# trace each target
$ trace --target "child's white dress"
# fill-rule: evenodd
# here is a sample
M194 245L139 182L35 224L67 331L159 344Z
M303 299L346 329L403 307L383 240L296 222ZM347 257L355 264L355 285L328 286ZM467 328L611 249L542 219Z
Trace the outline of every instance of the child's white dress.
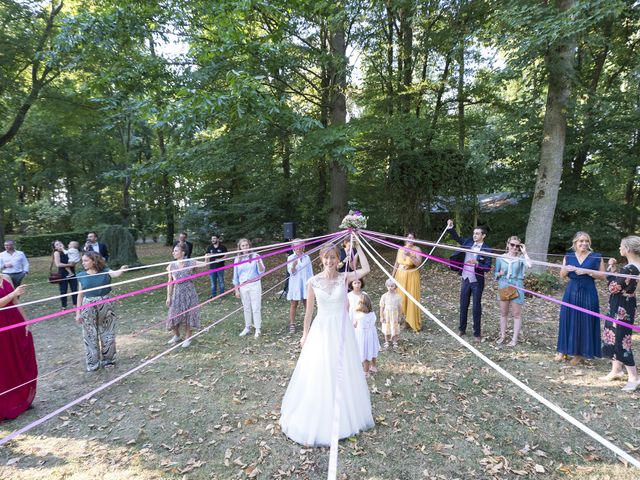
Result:
M350 320L353 320L355 313L355 311L361 298L361 296L363 292L362 291L360 295L356 294L353 290L347 294L349 316Z
M347 315L345 274L339 274L337 280L328 280L321 273L310 280L308 288L313 288L317 302L318 312L312 324L282 402L280 424L283 433L299 444L311 446L329 446L331 441L332 422L334 414L334 400L338 397L340 414L339 421L339 438L346 438L374 426L368 387L362 367L354 330ZM340 346L342 340L343 349L340 395L336 395Z
M356 310L354 318L357 322L357 325L355 329L356 338L361 356L361 361L370 361L378 356L380 348L379 340L376 328L376 316L374 312L365 313L357 311Z

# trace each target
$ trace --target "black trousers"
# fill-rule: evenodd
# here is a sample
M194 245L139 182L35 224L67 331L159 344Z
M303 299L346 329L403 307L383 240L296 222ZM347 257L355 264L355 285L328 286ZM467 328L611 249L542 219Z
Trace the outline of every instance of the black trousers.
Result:
M473 298L473 308L472 312L473 320L473 331L475 337L481 337L481 321L482 309L481 300L484 287L484 282L482 281L471 282L463 278L460 293L460 313L459 330L464 333L466 333L468 314L468 310L471 299Z
M59 286L60 294L63 295L67 294L69 290L74 293L71 297L74 308L77 304L77 294L74 294L78 291L77 284L77 279L74 277L68 277L59 281ZM68 296L60 297L61 304L63 308L67 308L68 302Z

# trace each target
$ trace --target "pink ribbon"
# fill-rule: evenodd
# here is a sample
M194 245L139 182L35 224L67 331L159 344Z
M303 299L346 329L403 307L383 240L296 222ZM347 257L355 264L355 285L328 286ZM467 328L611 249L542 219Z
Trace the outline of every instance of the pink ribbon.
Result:
M19 429L0 439L0 445L5 444L20 435L44 423L55 416L102 391L154 362L176 349L180 347L183 342L180 342L130 370L111 380L101 385L88 393L81 396L61 407ZM193 335L191 338L195 338L207 332L212 328L224 320L242 309L242 307L240 307ZM266 271L251 281L256 281L269 274L296 260L292 259L285 262L271 269ZM344 235L344 232L337 232L329 237L334 238L339 235ZM286 248L275 254L290 250L290 248ZM198 308L203 304L200 304L192 308ZM311 251L322 248L319 246ZM321 240L309 243L316 243ZM205 303L212 299L208 299Z
M614 323L631 329L636 331L640 331L640 326L636 326L614 318L584 308L555 298L514 285L513 286L519 290L532 295L557 304L563 306L567 307L600 319L607 320ZM406 250L424 257L432 259L437 262L460 269L464 268L460 262L453 262L448 259L429 255L422 252L418 252L403 246L399 246L391 242L384 240L373 235L365 234L361 232L363 236L379 243L393 248Z
M235 266L273 256L291 250L290 246L267 254L230 264L214 269L198 273L176 280L154 285L99 301L46 315L22 322L0 328L0 333L18 327L37 323L91 307L115 301L151 291L184 281L210 274L211 273L231 268ZM303 246L311 245L323 241L334 238L339 235L344 235L344 232L336 232L322 238L300 245Z

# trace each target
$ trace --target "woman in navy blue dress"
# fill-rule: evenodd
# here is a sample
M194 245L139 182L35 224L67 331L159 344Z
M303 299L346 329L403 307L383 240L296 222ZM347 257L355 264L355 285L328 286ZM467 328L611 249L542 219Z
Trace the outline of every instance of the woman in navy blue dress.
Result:
M561 278L569 278L569 282L564 292L563 301L594 312L599 313L599 301L594 279L605 279L605 269L601 254L592 251L590 236L585 232L579 232L574 236L572 251L567 253L564 258L561 273ZM601 357L600 321L598 317L587 314L566 306L561 306L556 361L566 360L569 356L573 356L570 363L577 366L585 358Z

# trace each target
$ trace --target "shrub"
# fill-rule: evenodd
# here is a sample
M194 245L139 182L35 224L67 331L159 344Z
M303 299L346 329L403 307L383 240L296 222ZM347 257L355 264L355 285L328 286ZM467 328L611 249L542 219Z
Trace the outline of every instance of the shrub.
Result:
M23 251L28 256L44 256L52 253L52 241L59 240L67 246L70 241L79 241L81 246L83 246L87 235L87 231L73 231L71 232L61 232L49 234L33 235L28 235L16 237L16 248Z
M554 274L547 272L537 273L531 272L526 275L524 282L524 287L529 290L544 294L550 294L555 292L560 289L561 285L560 279Z
M26 235L15 237L16 245L17 249L23 251L28 256L43 256L51 254L52 250L51 243L56 240L60 240L66 247L69 242L74 240L80 242L81 248L84 247L87 235L90 230L80 230L82 231L61 232L48 234L32 235ZM130 227L129 231L135 240L138 236L138 231ZM97 229L102 242L102 235L100 232L104 229ZM110 246L108 242L104 242L109 248Z

